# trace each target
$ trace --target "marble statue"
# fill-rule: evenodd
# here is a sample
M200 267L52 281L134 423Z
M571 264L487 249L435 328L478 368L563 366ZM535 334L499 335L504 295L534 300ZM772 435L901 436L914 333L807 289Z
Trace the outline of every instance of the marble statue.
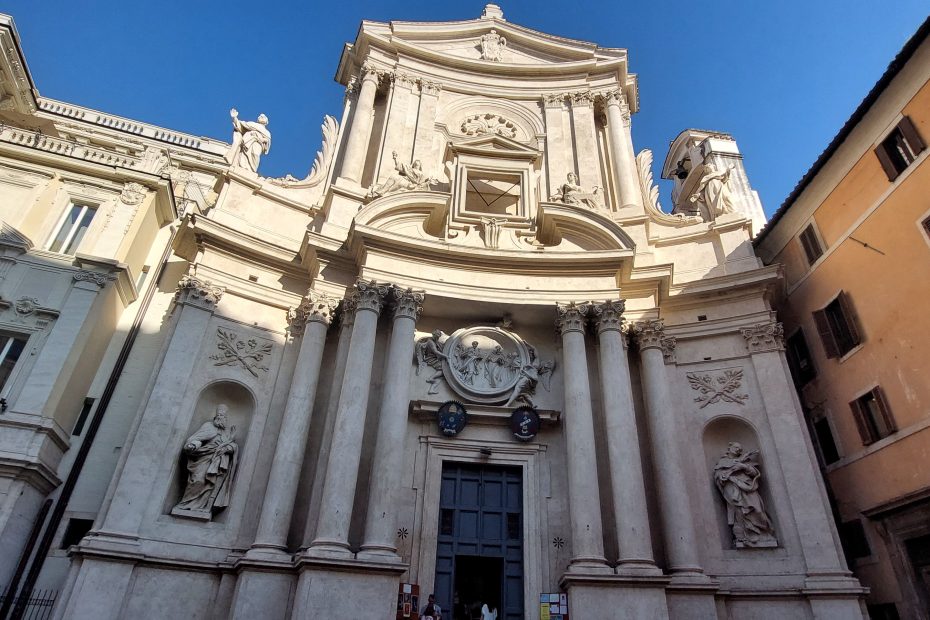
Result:
M398 156L396 150L392 154L395 165L396 174L390 176L384 182L370 188L366 198L371 199L402 191L421 190L428 190L431 185L436 185L439 181L423 171L421 160L416 160L411 164L406 164L398 161Z
M228 506L232 481L236 468L238 447L234 440L236 427L227 428L227 405L221 404L216 407L215 414L212 420L204 423L184 444L183 453L186 457L187 478L183 495L180 501L171 511L175 515L210 519L214 511Z
M701 202L706 206L712 216L716 216L736 212L733 204L729 186L729 181L732 168L729 167L719 171L712 163L705 163L701 179L696 189L689 199L691 203Z
M260 114L257 121L239 121L238 112L234 107L230 111L234 132L232 147L230 151L230 163L234 166L244 168L257 173L261 156L269 153L271 141L271 132L267 129L268 119L265 114Z
M490 32L482 36L480 40L481 59L486 60L500 62L502 59L503 48L507 45L506 39L498 34L492 29Z
M737 547L775 547L777 543L771 521L765 510L762 498L759 490L761 474L757 460L758 451L744 452L740 442L730 442L726 451L714 466L714 481L727 505L727 519L732 528L735 543Z
M457 345L455 353L455 360L454 367L460 374L464 382L473 386L475 378L481 374L480 370L484 361L484 357L477 341L473 341L470 347L465 347L461 345Z
M531 399L535 392L537 386L541 381L546 391L550 391L551 375L555 368L555 362L551 360L546 362L539 360L534 346L527 346L530 356L529 362L519 366L519 376L510 399L507 404L508 406L518 401L530 406L535 406ZM518 364L520 360L515 360Z
M601 196L599 192L600 187L595 187L590 191L586 191L583 187L578 184L578 177L573 171L567 174L566 182L561 185L551 200L573 205L585 206L594 209L598 209L602 208Z
M436 372L426 380L431 385L427 394L434 394L438 392L438 385L443 376L443 360L447 360L448 356L442 351L448 336L440 330L434 330L431 336L420 338L415 345L417 364L416 375L420 375L422 369L429 367Z

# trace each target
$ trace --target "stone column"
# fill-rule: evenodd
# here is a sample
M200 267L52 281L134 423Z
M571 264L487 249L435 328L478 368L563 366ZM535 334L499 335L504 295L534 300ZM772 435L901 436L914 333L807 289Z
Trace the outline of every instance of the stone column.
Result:
M364 168L372 125L374 101L379 81L379 74L373 67L363 66L361 70L361 84L357 102L354 107L351 126L343 157L341 176L356 183L360 182Z
M588 304L557 304L558 316L557 325L561 334L563 349L564 403L565 410L563 426L565 431L568 477L568 495L572 537L572 558L569 568L571 572L610 572L604 556L601 515L596 460L594 449L594 430L584 333L585 320L589 309Z
M664 357L671 354L675 345L675 339L664 335L664 323L660 320L648 320L634 325L632 330L639 344L642 372L656 482L659 494L660 511L669 570L679 580L706 580L700 564L686 480L682 473L680 454L685 438L678 436L676 419L677 413L669 390Z
M608 129L611 148L612 160L620 206L625 207L637 207L642 208L643 204L642 192L638 180L630 128L630 110L622 91L618 90L608 92L605 96L607 105Z
M543 95L543 99L546 140L546 158L548 185L548 190L544 199L554 195L566 178L567 174L574 171L573 161L569 161L573 152L564 126L565 116L565 93Z
M301 304L291 315L292 332L302 332L300 347L275 449L255 541L250 552L266 549L280 553L286 551L286 541L292 515L306 447L326 336L337 301L311 290Z
M339 401L324 484L316 536L307 551L307 555L342 557L350 557L348 536L357 482L375 344L377 323L388 289L387 285L359 280L352 295L356 308L356 313Z
M391 290L395 302L393 326L384 374L382 402L379 414L378 433L369 486L370 491L364 540L358 557L370 556L399 561L394 544L396 520L395 500L400 487L405 456L404 448L409 404L409 387L415 341L415 323L420 313L424 295L422 291L405 290L396 287Z
M614 511L619 549L617 572L621 574L644 573L653 575L662 573L655 565L646 502L646 496L627 352L627 338L623 330L625 300L603 302L592 307L599 343L599 369L609 457Z

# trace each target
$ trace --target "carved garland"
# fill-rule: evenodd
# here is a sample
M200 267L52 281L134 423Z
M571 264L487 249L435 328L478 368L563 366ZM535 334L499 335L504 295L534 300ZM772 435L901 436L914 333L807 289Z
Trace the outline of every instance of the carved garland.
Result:
M268 372L268 366L262 363L265 357L271 354L273 347L272 343L254 338L246 340L240 339L237 333L223 328L217 328L217 346L219 353L211 355L210 359L215 361L214 366L240 365L255 377L259 377L258 371Z
M692 390L697 390L701 395L694 398L694 402L701 403L700 408L722 401L736 404L744 405L749 398L748 394L740 394L736 392L741 386L743 378L743 369L727 369L713 377L711 374L689 373L686 376Z

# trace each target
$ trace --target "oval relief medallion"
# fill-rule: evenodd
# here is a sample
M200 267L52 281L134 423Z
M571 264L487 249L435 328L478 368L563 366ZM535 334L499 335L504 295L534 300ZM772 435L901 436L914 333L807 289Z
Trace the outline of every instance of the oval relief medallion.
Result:
M474 327L457 330L442 347L447 356L443 364L443 373L449 385L457 392L476 402L485 403L495 403L509 400L514 394L523 368L534 360L535 356L530 353L529 346L516 335L496 327Z

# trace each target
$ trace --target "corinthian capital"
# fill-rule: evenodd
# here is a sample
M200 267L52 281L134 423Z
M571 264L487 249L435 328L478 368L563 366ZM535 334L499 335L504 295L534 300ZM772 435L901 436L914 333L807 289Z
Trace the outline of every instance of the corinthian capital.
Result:
M326 326L330 325L336 308L339 301L323 293L309 290L299 306L288 311L288 317L291 333L295 335L302 333L307 322L319 322Z
M181 304L189 304L197 306L207 310L213 310L225 291L225 287L215 286L207 281L188 275L184 275L179 282L176 290L175 299L176 303Z
M394 285L391 289L391 296L394 302L394 318L409 318L415 321L419 318L422 308L422 304L425 298L425 292L408 288L405 289Z
M746 341L746 346L750 353L784 350L784 332L783 325L779 322L771 322L757 324L749 328L745 328L741 329L741 333Z
M591 307L598 335L599 334L606 331L614 331L621 332L625 320L622 315L625 310L625 300L608 300L601 304L593 304Z
M633 324L630 331L636 340L639 346L641 351L647 350L653 348L661 350L666 363L675 361L675 351L677 343L676 338L665 335L665 329L664 322L660 319L651 319Z
M588 302L570 302L566 304L557 303L558 319L557 317L556 325L561 334L572 332L578 332L583 333L586 318L590 309Z
M355 283L355 290L351 297L356 307L356 313L363 310L372 311L379 315L383 308L386 297L391 287L386 284L380 284L373 280L367 281L360 279Z

